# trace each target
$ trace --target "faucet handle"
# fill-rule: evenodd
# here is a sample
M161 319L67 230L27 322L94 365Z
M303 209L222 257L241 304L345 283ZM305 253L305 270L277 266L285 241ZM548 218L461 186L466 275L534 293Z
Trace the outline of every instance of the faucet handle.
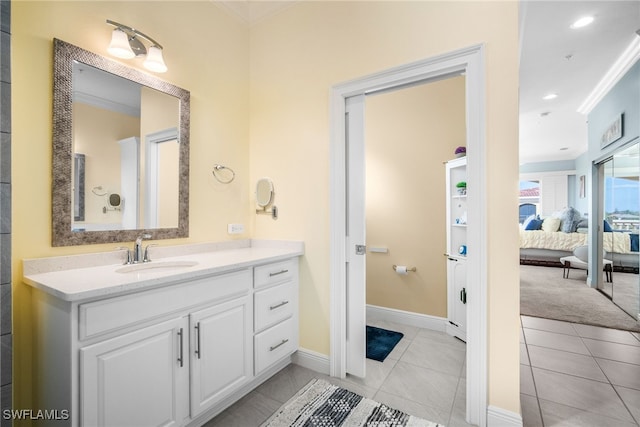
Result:
M124 264L127 265L132 263L131 255L132 255L130 250L128 249L130 248L122 247L116 247L115 250L122 250L126 251L126 259Z
M149 254L148 252L150 247L158 246L158 244L151 244L147 245L144 251L143 262L148 262L152 261L149 256Z

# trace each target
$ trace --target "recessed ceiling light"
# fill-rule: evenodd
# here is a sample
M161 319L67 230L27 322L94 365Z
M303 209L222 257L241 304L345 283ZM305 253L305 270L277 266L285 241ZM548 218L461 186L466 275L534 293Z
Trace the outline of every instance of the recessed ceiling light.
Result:
M576 29L584 27L590 24L595 20L592 16L584 16L586 17L582 17L573 23L570 27L572 29Z
M546 95L541 99L546 100L551 100L556 98L559 96L555 93L550 93Z
M551 113L547 111L545 112L540 113L541 118L542 117L545 117L549 115Z
M560 148L560 151L564 151L568 150L568 147L564 147Z

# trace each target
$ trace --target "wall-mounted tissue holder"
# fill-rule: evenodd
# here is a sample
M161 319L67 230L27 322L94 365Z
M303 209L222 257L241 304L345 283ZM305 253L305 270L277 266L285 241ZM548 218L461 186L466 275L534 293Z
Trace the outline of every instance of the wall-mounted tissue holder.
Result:
M417 271L416 267L410 267L399 265L393 265L393 270L397 272L399 274L408 274L408 272L415 272Z

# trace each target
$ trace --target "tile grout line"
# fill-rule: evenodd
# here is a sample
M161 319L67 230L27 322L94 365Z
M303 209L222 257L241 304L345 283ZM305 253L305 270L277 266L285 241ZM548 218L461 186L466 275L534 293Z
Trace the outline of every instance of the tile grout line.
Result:
M609 383L620 400L622 404L628 412L629 414L636 424L638 424L640 420L637 420L633 413L628 406L625 401L620 394L614 384L609 378L609 377L604 370L600 365L598 362L598 358L594 357L593 358L594 360L597 365L602 372ZM609 359L605 359L603 360L607 360Z
M543 415L539 397L536 383L535 378L533 374L533 369L531 359L529 352L529 349L526 336L524 332L524 325L522 321L522 316L520 320L521 322L521 328L525 346L525 348L527 355L527 359L529 362L528 368L530 372L534 389L539 415L540 413L540 421L543 427L545 427L545 423Z

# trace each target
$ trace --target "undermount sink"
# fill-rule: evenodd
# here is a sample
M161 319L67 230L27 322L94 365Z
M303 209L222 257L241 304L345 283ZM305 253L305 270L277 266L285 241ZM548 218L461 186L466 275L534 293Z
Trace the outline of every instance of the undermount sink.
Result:
M115 270L118 273L154 273L169 270L179 270L192 267L198 264L198 261L150 261L152 262L128 265L121 267Z

